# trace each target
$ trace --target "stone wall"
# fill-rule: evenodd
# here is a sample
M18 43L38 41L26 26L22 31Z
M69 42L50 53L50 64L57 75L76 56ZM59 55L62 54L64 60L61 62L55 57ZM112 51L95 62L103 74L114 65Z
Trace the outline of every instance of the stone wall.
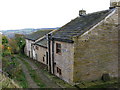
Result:
M101 79L102 75L107 73L112 77L117 77L118 75L118 10L117 8L111 15L99 23L100 24L90 30L86 33L81 36L77 37L74 37L74 41L75 41L74 45L75 49L74 58L74 74L73 78L75 83L79 83L81 81L88 81L97 80Z
M74 53L74 49L73 44L69 43L62 42L56 41L55 40L54 47L54 58L55 66L54 71L55 69L55 75L69 83L72 83L73 79L73 59L74 55L73 57ZM61 54L56 53L56 43L62 44L61 45ZM61 69L61 75L58 73L57 72L57 67Z
M40 63L46 64L47 60L46 62L46 54L47 48L42 47L37 45L35 45L35 50L37 56L35 57L37 57L37 61L42 62ZM38 47L38 51L36 48L36 47Z
M119 59L118 64L118 69L119 81L120 84L120 39L118 41L119 45L118 43L119 47L118 45L118 52L119 50L118 55L118 61ZM118 38L120 38L120 19L119 17L118 19L119 24L118 28L119 32L118 30ZM118 10L118 16L120 17L120 7Z
M26 39L26 44L25 48L26 52L25 50L27 57L28 55L31 59L32 57L32 53L31 48L32 50L31 44L34 43L33 41Z
M31 57L35 60L37 60L37 56L36 58L37 53L35 51L35 45L32 45L32 49L33 57Z

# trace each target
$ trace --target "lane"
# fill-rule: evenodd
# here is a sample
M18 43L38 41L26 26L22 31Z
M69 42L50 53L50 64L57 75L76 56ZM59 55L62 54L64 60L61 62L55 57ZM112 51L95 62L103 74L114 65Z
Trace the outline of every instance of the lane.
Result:
M22 59L28 62L32 68L33 70L34 68L39 76L39 79L40 77L44 84L45 83L47 86L47 88L62 88L60 86L46 76L41 70L41 69L38 68L35 64L36 63L30 62L32 61L25 58L19 57Z
M28 88L41 88L38 86L37 85L33 80L31 77L29 72L27 68L21 60L17 58L17 59L22 66L22 69L25 75L26 79L28 83Z

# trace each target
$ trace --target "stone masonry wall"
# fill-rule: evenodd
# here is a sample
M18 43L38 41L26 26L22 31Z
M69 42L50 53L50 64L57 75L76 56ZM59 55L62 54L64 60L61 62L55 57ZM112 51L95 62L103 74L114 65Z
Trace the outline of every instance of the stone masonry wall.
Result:
M26 52L25 50L27 56L29 56L29 50L30 52L30 57L32 58L31 45L33 43L35 43L33 41L29 40L26 39L26 44L25 48Z
M73 80L75 83L79 83L81 81L88 81L97 80L101 79L101 78L104 73L108 73L111 77L117 77L118 75L118 10L117 8L112 16L110 16L104 20L97 26L88 32L84 34L83 35L78 37L74 37L74 41L75 41L74 45L75 49L74 58L74 73Z
M37 55L37 61L42 62L40 63L46 64L46 54L47 48L43 48L43 47L36 45L35 45L35 51ZM38 47L38 49L37 51L36 46ZM43 59L44 57L44 61Z
M120 83L120 8L118 8L118 16L119 16L119 18L118 18L118 24L119 24L118 29L119 31L118 31L118 38L119 38L119 40L118 40L118 50L119 52L118 52L118 74L119 76L118 77L119 77L119 83ZM120 3L120 2L119 2ZM120 5L120 4L119 5Z
M74 49L73 44L69 43L62 42L56 41L55 40L54 47L54 62L56 63L55 68L55 75L69 83L72 83L73 81L73 59L74 55L73 57L74 53ZM56 53L56 43L62 44L61 45L61 54ZM58 72L57 74L57 67L61 69L61 74L60 76Z

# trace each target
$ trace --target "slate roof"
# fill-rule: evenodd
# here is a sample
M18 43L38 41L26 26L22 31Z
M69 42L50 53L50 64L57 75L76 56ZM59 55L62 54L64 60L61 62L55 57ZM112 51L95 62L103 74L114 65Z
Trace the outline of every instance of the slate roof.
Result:
M35 45L39 45L39 46L47 48L47 38L45 36L44 38L35 43Z
M60 41L71 42L69 43L73 42L72 38L73 36L77 36L81 35L91 28L102 20L111 13L114 9L111 9L107 10L96 12L89 14L87 14L83 16L78 17L68 23L62 27L58 29L59 30L54 33L53 34L52 38L54 38L56 40Z
M53 30L40 30L38 31L33 33L26 36L26 39L34 41L42 37L52 31Z

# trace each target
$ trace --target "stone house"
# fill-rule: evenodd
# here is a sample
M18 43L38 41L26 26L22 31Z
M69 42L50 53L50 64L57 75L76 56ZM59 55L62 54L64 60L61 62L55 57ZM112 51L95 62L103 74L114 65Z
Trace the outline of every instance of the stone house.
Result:
M38 41L44 38L45 35L52 31L53 30L40 30L38 31L33 33L26 36L25 41L26 39L26 44L25 48L24 52L25 50L25 54L31 58L36 59L37 58L37 54L36 54L34 45L33 44Z
M111 1L111 4L110 9L102 11L92 13L88 14L83 10L82 9L79 13L79 17L76 18L57 30L57 31L51 34L48 34L48 41L47 45L48 49L47 48L48 56L48 68L50 72L58 77L71 84L75 84L79 83L83 81L89 81L100 80L104 74L108 74L111 78L116 77L118 77L118 31L120 23L118 20L119 20L120 16L120 6L118 1L117 4L112 4L115 3Z
M47 46L47 40L45 36L44 38L35 43L34 44L36 54L37 58L37 62L38 61L46 65L48 64L48 59Z
M40 62L46 65L48 64L48 55L47 48L48 50L47 41L47 37L45 37L49 34L51 34L57 30L58 29L53 29L55 30L52 30L48 33L45 34L42 38L43 39L40 39L33 44L32 46L35 53L36 58L35 59ZM34 53L33 55L33 60L34 58Z

